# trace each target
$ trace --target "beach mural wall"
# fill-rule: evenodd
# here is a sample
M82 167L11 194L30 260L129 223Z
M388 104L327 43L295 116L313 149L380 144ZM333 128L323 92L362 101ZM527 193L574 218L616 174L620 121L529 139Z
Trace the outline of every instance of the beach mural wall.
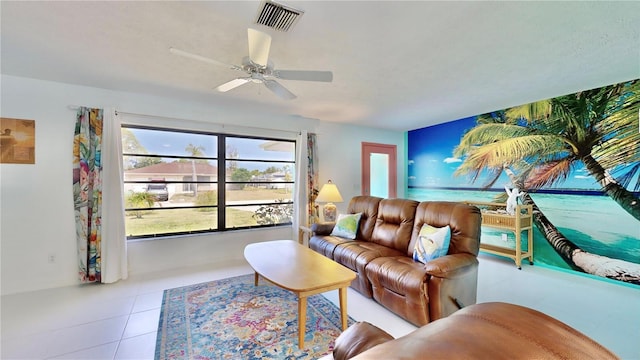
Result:
M640 79L611 85L513 107L408 132L408 197L420 201L429 200L497 202L504 203L507 199L505 188L512 189L516 187L523 193L518 203L533 206L534 216L533 242L534 246L534 264L579 272L587 276L640 287ZM481 242L515 248L515 235L483 227ZM528 241L523 232L522 241Z

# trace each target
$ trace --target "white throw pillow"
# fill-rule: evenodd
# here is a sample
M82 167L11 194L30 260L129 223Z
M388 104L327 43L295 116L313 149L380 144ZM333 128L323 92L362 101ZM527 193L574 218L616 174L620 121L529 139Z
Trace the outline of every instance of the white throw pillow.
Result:
M362 213L355 214L339 214L336 224L333 229L331 233L332 236L337 236L349 239L355 239L357 232L360 220Z
M421 229L414 248L413 259L420 262L425 263L447 254L451 237L451 230L449 226L438 228L425 224L424 224Z

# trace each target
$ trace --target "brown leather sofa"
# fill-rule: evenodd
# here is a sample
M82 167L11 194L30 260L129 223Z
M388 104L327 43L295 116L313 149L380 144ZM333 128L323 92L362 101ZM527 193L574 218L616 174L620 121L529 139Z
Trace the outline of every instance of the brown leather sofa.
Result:
M351 286L363 295L373 299L401 317L418 326L449 315L464 305L474 304L476 300L478 265L477 257L480 243L481 214L477 207L455 202L429 201L422 202L406 199L384 199L368 196L356 196L350 200L347 210L349 214L362 213L355 240L330 235L333 225L316 224L312 228L313 234L309 240L310 248L356 272L357 276ZM447 255L423 264L413 260L413 251L421 227L425 223L435 227L451 226L451 239Z
M616 355L590 338L556 319L535 310L517 305L504 303L482 303L469 306L447 317L433 322L397 339L373 325L365 322L359 322L351 326L336 339L333 354L334 360L401 359L490 359L494 360L507 359L548 359L579 360L596 359L600 360L619 359Z

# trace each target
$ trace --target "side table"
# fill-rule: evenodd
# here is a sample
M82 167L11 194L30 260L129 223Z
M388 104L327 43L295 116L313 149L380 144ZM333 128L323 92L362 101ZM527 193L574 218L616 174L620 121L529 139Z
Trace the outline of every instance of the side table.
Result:
M308 241L312 235L312 231L310 226L300 225L299 228L298 239L298 243L304 246L304 241L306 237L307 240L307 247L308 245Z
M506 203L477 202L471 201L465 201L465 203L479 207L482 214L482 226L513 232L515 236L515 248L513 248L481 243L479 248L486 252L497 255L509 257L514 260L518 269L521 269L522 259L528 259L530 264L533 265L533 214L532 205L517 205L516 210L514 215L508 215L505 210L504 213L498 213L487 211L488 207L506 208ZM527 248L523 249L521 238L521 231L527 231Z

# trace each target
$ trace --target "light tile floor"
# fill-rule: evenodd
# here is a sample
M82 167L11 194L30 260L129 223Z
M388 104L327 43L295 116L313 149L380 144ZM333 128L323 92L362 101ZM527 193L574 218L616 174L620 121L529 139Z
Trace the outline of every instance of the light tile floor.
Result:
M165 289L250 273L251 269L245 262L239 262L169 271L160 273L131 276L128 280L109 285L87 285L52 289L1 297L1 359L153 359L162 295ZM624 359L640 360L640 289L599 281L538 266L524 265L520 271L507 259L481 254L478 290L478 302L501 301L524 305L544 312L574 327L607 347ZM356 320L369 321L397 337L412 331L415 327L349 288L348 297L348 313ZM324 295L337 304L338 298L336 290Z

